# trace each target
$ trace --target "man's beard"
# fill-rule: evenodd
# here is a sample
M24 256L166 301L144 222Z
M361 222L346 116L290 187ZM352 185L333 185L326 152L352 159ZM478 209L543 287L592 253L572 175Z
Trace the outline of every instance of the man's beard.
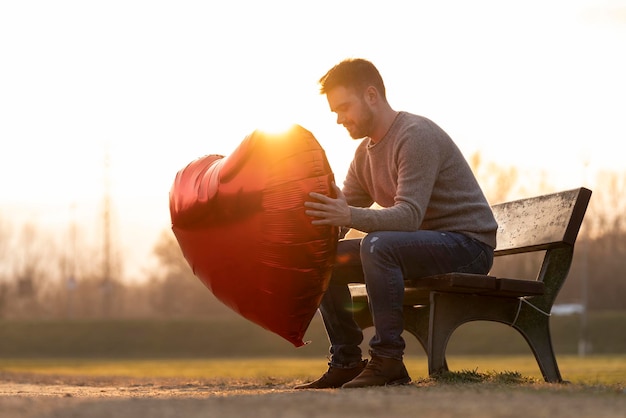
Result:
M360 139L369 136L372 130L374 121L374 116L372 111L364 103L363 108L363 112L364 116L357 122L354 122L353 124L354 130L347 129L352 139Z

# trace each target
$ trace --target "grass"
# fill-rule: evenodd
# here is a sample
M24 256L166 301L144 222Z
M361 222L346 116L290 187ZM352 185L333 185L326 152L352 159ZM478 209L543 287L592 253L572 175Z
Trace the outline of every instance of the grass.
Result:
M432 378L424 379L428 381L431 380L440 383L454 384L481 383L485 382L499 384L512 384L535 383L537 380L522 376L522 374L518 372L493 372L481 373L476 370L463 370L456 372L445 372Z
M279 337L239 318L220 320L170 320L98 321L94 320L58 321L0 321L0 375L10 373L56 376L121 377L153 379L168 378L195 381L242 382L248 381L260 384L312 380L326 370L327 340L320 318L316 316L306 336L313 343L297 349ZM406 366L417 385L434 385L483 383L510 386L530 384L537 388L565 386L545 384L536 362L523 338L508 326L492 323L466 324L455 332L448 345L448 363L452 373L433 378L428 378L426 356L413 336L407 336ZM551 325L556 355L563 378L572 383L569 387L596 387L622 393L626 385L626 312L614 313L600 313L591 317L588 337L593 347L593 355L579 357L576 353L579 332L578 317L554 317Z
M194 380L213 379L272 379L276 380L311 379L316 377L326 369L326 365L319 359L292 359L288 358L246 359L229 359L143 359L0 359L0 372L79 376L121 376L137 378L178 378ZM435 380L442 383L451 382L494 381L502 383L508 382L513 383L544 382L533 358L525 356L454 356L447 359L453 373L441 375ZM626 383L626 354L613 356L591 356L582 358L575 356L562 356L558 359L563 378L575 384L612 386L623 387ZM406 358L407 369L415 381L428 380L425 357L418 356Z

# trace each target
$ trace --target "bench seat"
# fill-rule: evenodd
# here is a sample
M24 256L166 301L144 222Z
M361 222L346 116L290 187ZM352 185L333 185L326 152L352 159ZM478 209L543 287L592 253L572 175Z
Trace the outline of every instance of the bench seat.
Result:
M404 305L421 305L428 304L430 292L434 291L455 293L476 294L515 298L540 295L544 294L544 283L539 281L507 278L499 278L487 275L460 273L448 273L439 275L406 281L404 296ZM353 300L366 300L367 292L364 284L351 284L350 289Z

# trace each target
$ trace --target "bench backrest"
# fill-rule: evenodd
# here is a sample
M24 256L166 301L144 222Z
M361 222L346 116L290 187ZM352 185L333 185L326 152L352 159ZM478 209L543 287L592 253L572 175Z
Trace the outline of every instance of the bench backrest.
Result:
M568 245L573 246L575 242L586 211L591 194L591 190L584 188L578 188L570 190L493 205L492 209L498 224L496 256L533 251L546 250L557 246Z
M569 272L573 257L575 242L591 196L591 190L584 188L580 188L494 205L492 208L499 225L495 255L500 256L519 253L546 250L544 257L536 279L544 284L543 295L532 298L534 307L544 312L549 312Z

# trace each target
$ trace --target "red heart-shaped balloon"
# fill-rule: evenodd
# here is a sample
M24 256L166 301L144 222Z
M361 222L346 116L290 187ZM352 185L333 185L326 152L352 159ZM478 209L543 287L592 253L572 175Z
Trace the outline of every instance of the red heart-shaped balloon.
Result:
M312 225L303 205L313 191L332 196L334 177L324 151L311 133L296 124L286 133L272 134L256 131L246 137L230 156L208 155L194 161L177 173L170 195L170 211L173 231L185 257L196 275L219 300L247 319L279 335L298 347L304 344L303 338L327 288L335 256L338 231L336 227Z

